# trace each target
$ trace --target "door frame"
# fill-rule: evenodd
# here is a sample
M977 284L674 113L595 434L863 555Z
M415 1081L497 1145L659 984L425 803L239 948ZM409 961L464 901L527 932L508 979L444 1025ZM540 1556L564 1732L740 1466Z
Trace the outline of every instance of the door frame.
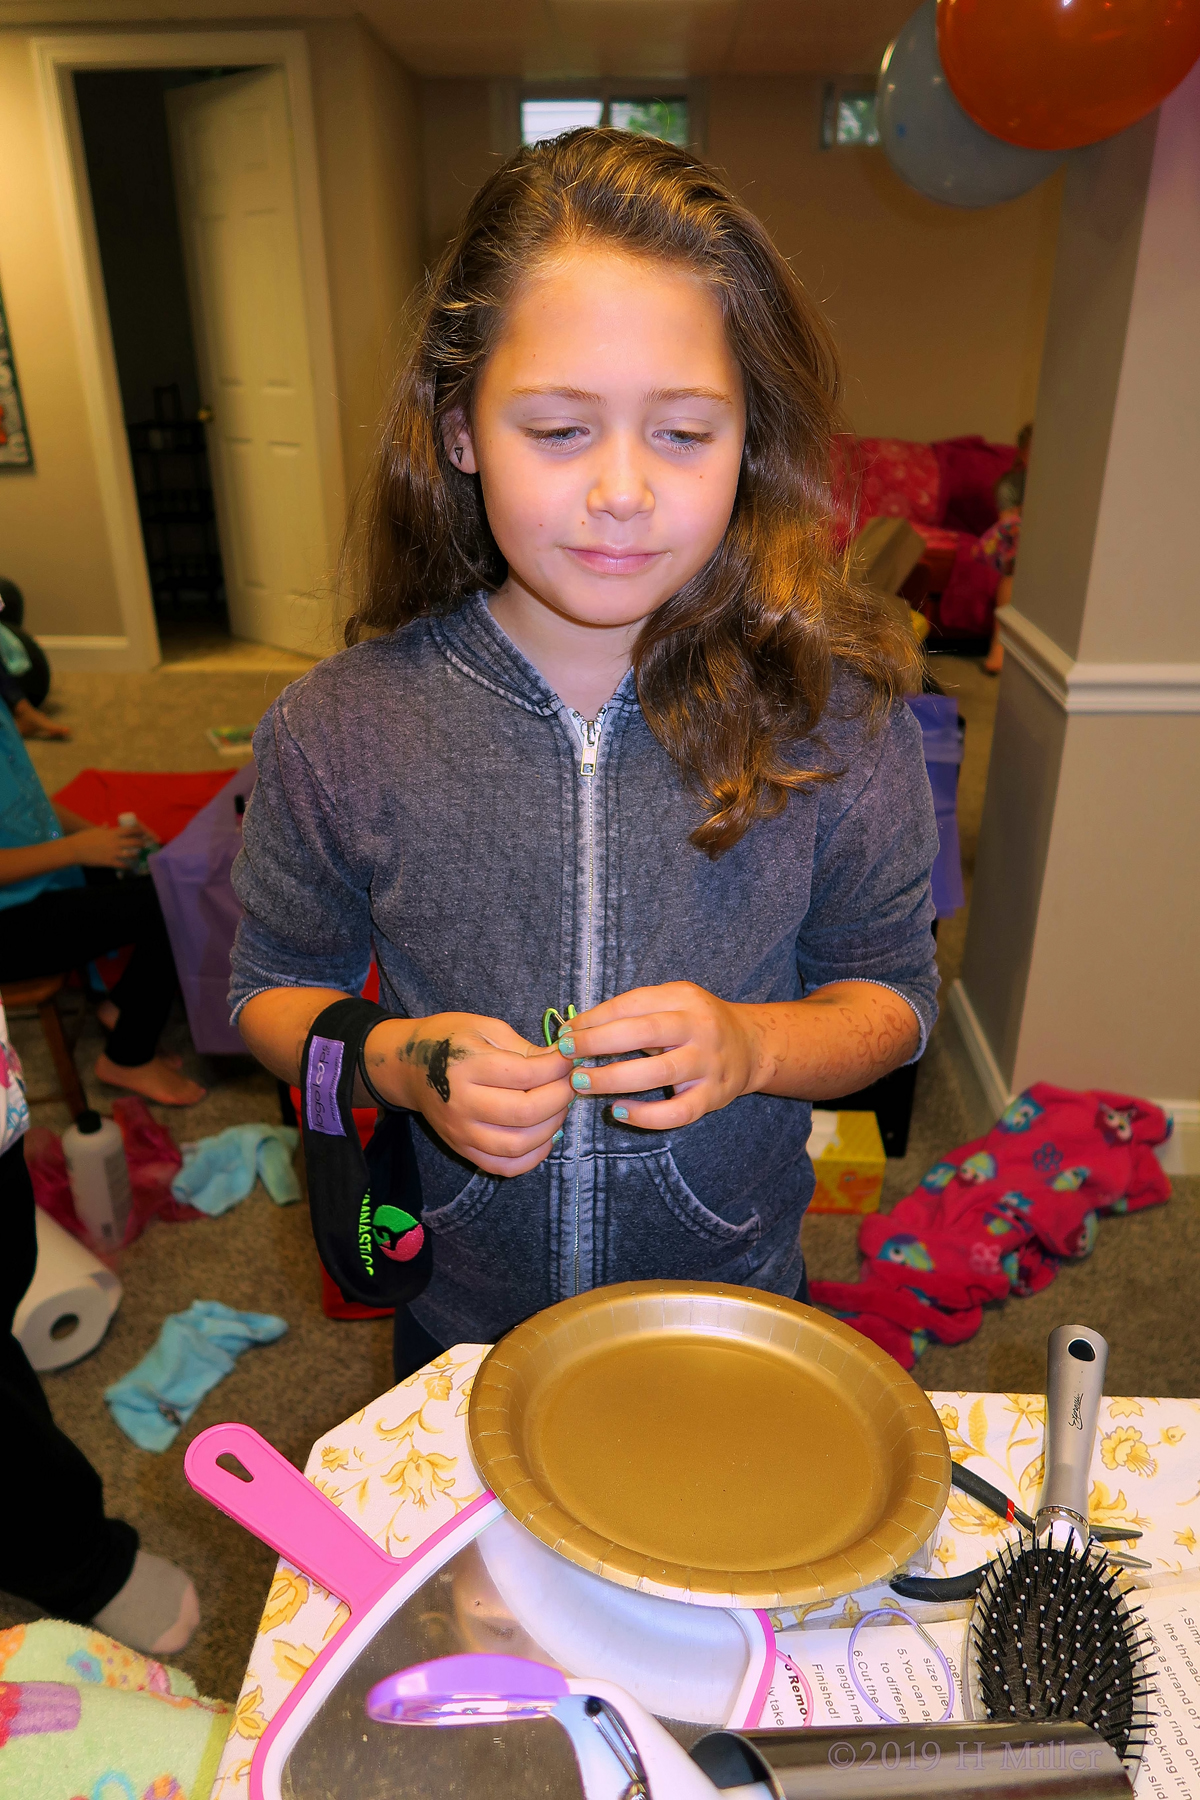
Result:
M123 635L43 637L59 667L145 672L162 661L137 501L73 76L82 71L184 67L278 67L284 73L290 112L304 298L319 444L319 465L327 566L332 564L343 520L345 489L335 357L308 46L303 30L227 30L39 36L31 40L50 158L52 188L109 551L116 579Z

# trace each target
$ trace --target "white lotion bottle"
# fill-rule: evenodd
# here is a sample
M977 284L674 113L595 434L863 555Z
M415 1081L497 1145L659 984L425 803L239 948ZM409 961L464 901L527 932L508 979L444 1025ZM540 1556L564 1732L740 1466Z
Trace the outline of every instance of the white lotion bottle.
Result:
M135 812L125 811L118 814L118 826L129 829L140 828L146 835L146 839L134 863L127 868L118 871L118 877L134 874L142 875L147 873L149 859L161 846L156 839L140 821Z
M131 1184L121 1131L114 1121L88 1109L63 1133L62 1144L77 1215L97 1248L108 1252L121 1248L131 1207Z

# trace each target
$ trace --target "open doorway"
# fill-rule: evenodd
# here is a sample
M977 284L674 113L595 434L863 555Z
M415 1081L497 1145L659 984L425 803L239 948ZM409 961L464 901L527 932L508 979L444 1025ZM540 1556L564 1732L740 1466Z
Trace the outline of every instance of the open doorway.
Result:
M342 521L343 478L315 135L305 47L296 33L248 32L39 40L37 51L61 175L58 194L84 361L89 423L100 463L106 517L128 635L113 652L158 661L160 622L168 659L175 634L203 635L233 654L266 646L313 656L327 654L334 636L331 569Z
M229 636L229 614L205 427L210 413L201 391L172 166L165 99L168 91L229 72L193 69L80 70L75 76L76 98L143 541L160 642L166 659Z

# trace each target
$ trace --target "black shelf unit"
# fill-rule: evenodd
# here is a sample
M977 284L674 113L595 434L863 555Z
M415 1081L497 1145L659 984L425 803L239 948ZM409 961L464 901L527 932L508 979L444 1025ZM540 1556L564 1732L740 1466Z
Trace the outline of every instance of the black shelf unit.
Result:
M159 618L226 620L225 585L218 538L204 421L183 418L179 389L174 385L154 389L155 418L127 426L139 511L155 608Z

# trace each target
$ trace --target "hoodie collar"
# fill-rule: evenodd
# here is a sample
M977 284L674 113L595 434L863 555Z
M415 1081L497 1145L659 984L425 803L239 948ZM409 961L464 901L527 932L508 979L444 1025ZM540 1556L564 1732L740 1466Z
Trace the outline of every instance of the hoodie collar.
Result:
M567 710L559 697L503 630L491 613L486 593L475 594L452 614L431 616L428 621L431 635L445 656L465 674L524 709L543 717ZM626 673L608 705L637 708L636 686L632 669Z

